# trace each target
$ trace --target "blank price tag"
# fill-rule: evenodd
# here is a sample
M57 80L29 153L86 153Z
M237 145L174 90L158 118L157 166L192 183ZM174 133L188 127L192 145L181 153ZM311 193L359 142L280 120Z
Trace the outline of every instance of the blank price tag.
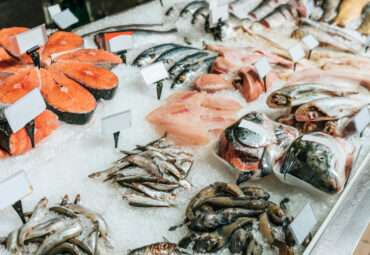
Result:
M68 8L50 18L56 23L59 28L63 29L67 28L76 23L79 21L77 17L71 12L69 8Z
M5 116L11 128L14 133L18 131L22 128L28 123L43 112L46 108L45 102L38 88L36 88L30 92L8 107L4 110Z
M33 189L33 188L24 170L22 170L11 176L1 181L0 182L0 210L2 210L20 200L31 193Z
M222 21L226 21L229 17L229 9L228 5L223 5L221 6L220 6L210 9L210 25L213 26L217 25L217 24L220 18L221 20Z
M132 123L131 118L131 110L128 110L107 116L103 118L102 119L102 131L103 135L110 135L117 132L130 127Z
M107 33L104 35L107 46L107 49L111 52L119 52L125 50L127 50L133 48L133 32L118 32L116 33Z
M265 77L271 70L271 67L267 58L265 56L263 57L257 61L254 65L257 71L259 76L261 79Z
M303 38L302 41L309 50L311 50L315 48L319 45L319 43L315 37L313 35L309 34Z
M317 220L313 212L310 202L308 202L294 220L293 220L289 226L290 231L291 231L296 242L296 243L301 244L305 239L311 231L316 224Z
M354 118L354 124L357 131L357 132L361 133L367 126L370 122L370 116L368 108L368 106L365 106L362 110L357 113Z
M145 83L149 85L164 79L168 78L169 75L163 63L164 62L158 62L142 68L141 71L141 73L144 79Z
M289 54L291 58L292 58L294 62L297 62L302 59L305 55L304 49L302 47L298 42L297 44L288 49Z
M61 8L60 8L59 4L56 4L48 7L48 11L51 17L55 16L55 15L60 13L61 12Z
M9 38L9 42L10 42L12 53L17 56L18 56L24 53L28 50L35 46L40 46L44 45L47 41L47 34L45 28L45 24L39 26Z
M217 7L218 5L218 0L209 0L209 9L212 9Z

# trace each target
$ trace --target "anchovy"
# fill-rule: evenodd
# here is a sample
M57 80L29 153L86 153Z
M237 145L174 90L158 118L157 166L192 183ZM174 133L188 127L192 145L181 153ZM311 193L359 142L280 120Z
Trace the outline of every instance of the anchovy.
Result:
M154 199L164 200L169 199L175 199L176 197L176 195L174 194L156 190L146 186L139 183L120 183L122 186L130 188L138 191Z
M124 197L123 198L129 201L129 205L139 207L173 207L175 206L165 201L161 201L156 199L151 198L133 194L126 194L122 196Z
M71 255L81 255L81 253L76 245L71 244L67 243L62 243L51 250L46 254L51 255L67 254Z
M15 253L21 248L18 245L18 243L19 229L13 230L15 231L10 232L6 240L6 249L11 252L14 253Z
M209 55L209 52L207 52L201 51L187 56L183 58L173 65L169 70L170 77L174 77L180 73L181 71L182 70L195 63L199 60Z
M168 50L162 53L159 57L155 59L154 63L158 62L162 62L166 64L167 64L183 54L187 54L189 51L200 50L198 49L193 47L185 46L181 46L171 49Z
M41 255L48 254L49 251L60 244L70 239L80 235L82 232L82 226L78 222L74 222L74 223L68 226L62 230L51 235L44 240L41 245L36 252L35 255Z
M189 83L191 79L192 79L196 76L199 76L200 74L207 73L209 70L213 62L217 57L218 56L214 56L214 57L207 58L199 61L189 66L178 75L175 79L171 87L172 88L182 87L185 84Z
M163 44L155 46L145 50L136 57L132 64L134 66L144 66L153 63L156 58L161 54L166 51L173 48L180 47L180 45L169 43L167 44Z
M77 216L75 213L73 213L75 212L69 209L64 207L65 204L64 204L60 206L54 206L49 208L49 211L53 211L54 212L68 217L73 219L78 217Z
M167 171L173 175L177 178L179 179L183 179L183 177L182 175L176 167L172 164L166 161L161 160L156 158L154 158L153 161L158 167L162 173L165 173Z
M161 191L171 192L175 190L181 186L178 184L164 184L156 182L143 182L142 184L156 190Z
M184 7L180 12L180 16L182 17L185 13L191 12L192 9L196 9L199 6L208 6L208 5L207 1L193 1L191 2Z
M140 156L136 155L132 155L127 158L126 161L130 162L130 163L142 168L148 171L148 173L152 174L154 176L159 177L163 175L158 167L153 161L153 160Z
M42 223L41 223L33 228L32 230L27 236L26 240L39 237L42 237L48 234L56 232L66 227L66 220L65 222L62 218L58 217L59 218L54 218Z

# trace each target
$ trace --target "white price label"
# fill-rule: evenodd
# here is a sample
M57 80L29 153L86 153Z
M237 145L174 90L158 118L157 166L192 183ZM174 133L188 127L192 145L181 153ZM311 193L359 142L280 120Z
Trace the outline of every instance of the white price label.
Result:
M11 176L1 181L0 182L0 210L2 210L20 200L31 193L33 189L33 188L24 170L22 170Z
M5 116L11 128L14 133L18 131L22 128L28 123L43 112L46 108L45 102L38 88L36 88L30 92L8 107L4 110Z
M265 56L263 57L257 61L254 65L257 71L259 76L261 79L265 77L271 70L271 67L267 58Z
M218 5L218 0L209 0L209 9L212 9L217 7Z
M297 43L297 44L288 49L289 54L291 58L292 58L294 62L297 62L302 59L305 55L305 53L303 47L302 48L301 44Z
M309 17L313 12L315 8L315 4L314 1L307 1L309 2L305 5L307 13L307 17Z
M163 62L158 62L142 68L141 71L141 73L144 79L145 83L149 85L162 80L168 78L169 75L167 70L164 65Z
M212 27L216 26L219 20L221 19L221 21L226 21L229 17L229 9L228 5L224 5L220 6L210 9L210 23L211 27Z
M47 34L45 28L45 24L39 26L9 38L12 53L17 56L27 52L27 50L28 50L35 46L41 46L47 43Z
M119 35L112 38L108 41L107 46L108 51L113 52L117 52L130 49L133 48L133 36L131 35Z
M60 8L59 4L56 4L48 7L48 11L51 17L55 16L55 15L60 13L61 12L61 8Z
M303 38L302 41L309 50L311 50L315 48L319 45L319 43L315 37L313 35L309 34Z
M370 122L370 114L368 108L368 106L365 106L362 110L357 113L354 118L354 124L357 131L357 132L361 133L368 125Z
M131 118L131 110L128 110L107 116L103 118L101 123L102 131L103 135L110 135L117 132L130 127L132 123Z
M301 244L312 230L315 225L317 224L317 220L313 212L313 211L309 201L300 212L294 219L289 226L290 231L291 231L296 242L296 243Z
M67 28L76 23L79 21L77 17L67 8L61 12L51 17L54 22L56 23L59 28L63 29Z

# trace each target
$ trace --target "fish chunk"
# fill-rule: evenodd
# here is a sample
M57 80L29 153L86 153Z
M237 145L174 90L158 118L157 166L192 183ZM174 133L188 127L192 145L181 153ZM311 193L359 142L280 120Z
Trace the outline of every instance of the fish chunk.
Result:
M216 74L206 74L199 76L194 82L194 89L198 91L203 91L211 93L213 93L217 91L224 90L226 89L229 90L234 88L231 82L225 79L220 75Z

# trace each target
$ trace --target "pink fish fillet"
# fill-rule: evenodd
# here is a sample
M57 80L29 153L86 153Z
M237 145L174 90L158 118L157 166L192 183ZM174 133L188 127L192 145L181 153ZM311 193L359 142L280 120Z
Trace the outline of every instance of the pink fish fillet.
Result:
M194 89L198 91L202 91L210 93L213 93L222 90L227 90L234 89L234 88L231 82L222 77L221 75L217 74L206 74L199 76L194 82Z
M241 68L222 57L217 57L219 58L216 58L211 67L211 68L210 72L216 74L226 74L235 73Z

